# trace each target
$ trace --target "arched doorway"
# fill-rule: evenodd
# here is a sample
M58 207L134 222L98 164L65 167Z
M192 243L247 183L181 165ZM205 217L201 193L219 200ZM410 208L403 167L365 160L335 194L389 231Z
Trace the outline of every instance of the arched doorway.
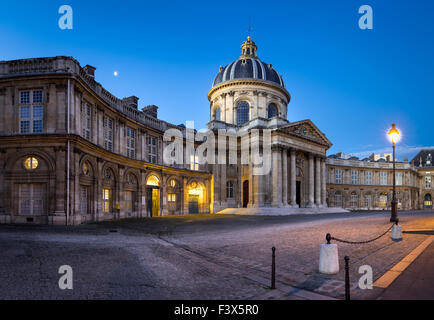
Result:
M433 207L432 197L431 194L426 194L424 198L424 207L427 209L432 209Z
M249 182L247 179L243 184L243 208L247 208L249 201Z
M154 175L150 175L147 180L147 212L149 216L154 217L160 216L160 182L159 178Z

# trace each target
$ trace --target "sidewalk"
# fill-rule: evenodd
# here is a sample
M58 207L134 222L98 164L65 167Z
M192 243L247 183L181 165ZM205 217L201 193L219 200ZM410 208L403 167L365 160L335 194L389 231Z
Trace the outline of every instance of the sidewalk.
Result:
M434 242L432 242L420 255L413 263L409 265L393 283L385 289L377 289L374 298L381 300L429 300L434 299Z

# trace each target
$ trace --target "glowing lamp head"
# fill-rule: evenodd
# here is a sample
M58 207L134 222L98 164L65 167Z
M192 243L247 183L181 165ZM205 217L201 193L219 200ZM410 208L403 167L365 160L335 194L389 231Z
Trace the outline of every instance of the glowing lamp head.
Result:
M394 124L392 124L392 128L389 132L388 134L393 144L394 144L399 141L400 135L399 131L396 129L396 125Z

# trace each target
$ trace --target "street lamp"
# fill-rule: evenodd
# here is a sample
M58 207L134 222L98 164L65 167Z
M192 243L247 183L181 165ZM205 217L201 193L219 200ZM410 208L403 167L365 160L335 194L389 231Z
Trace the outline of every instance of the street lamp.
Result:
M396 129L396 125L392 123L392 128L389 132L388 134L392 142L393 146L393 189L392 204L391 202L392 208L391 217L390 222L397 222L398 220L397 213L397 209L396 188L396 184L395 163L395 149L396 143L399 139L400 135L399 131Z

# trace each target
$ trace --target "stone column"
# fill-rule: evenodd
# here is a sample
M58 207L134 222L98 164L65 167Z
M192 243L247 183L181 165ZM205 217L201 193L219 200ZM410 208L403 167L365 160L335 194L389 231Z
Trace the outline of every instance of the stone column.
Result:
M314 156L311 154L309 154L309 187L308 206L306 207L311 208L315 207L314 206L314 162Z
M273 180L272 187L272 195L273 193L272 206L275 207L281 207L282 205L282 186L281 163L281 152L280 148L276 147L272 149L272 182Z
M226 185L227 181L226 176L226 165L224 164L220 164L221 168L220 172L221 176L221 189L220 193L221 199L221 209L223 209L227 207L226 190Z
M320 157L316 157L315 161L316 166L315 175L315 204L317 207L321 207L321 163L321 159Z
M284 207L288 207L288 166L287 158L288 154L287 153L287 149L283 149L282 154L282 165L283 169L282 180L282 199L283 205Z
M296 151L295 149L291 149L290 154L290 164L291 170L290 174L291 184L291 206L295 208L299 207L296 201L296 174L297 176L296 169Z
M326 161L324 158L321 162L321 167L322 177L321 182L322 180L322 198L321 200L323 207L328 207L327 202L327 190L326 185L327 181L326 172Z

